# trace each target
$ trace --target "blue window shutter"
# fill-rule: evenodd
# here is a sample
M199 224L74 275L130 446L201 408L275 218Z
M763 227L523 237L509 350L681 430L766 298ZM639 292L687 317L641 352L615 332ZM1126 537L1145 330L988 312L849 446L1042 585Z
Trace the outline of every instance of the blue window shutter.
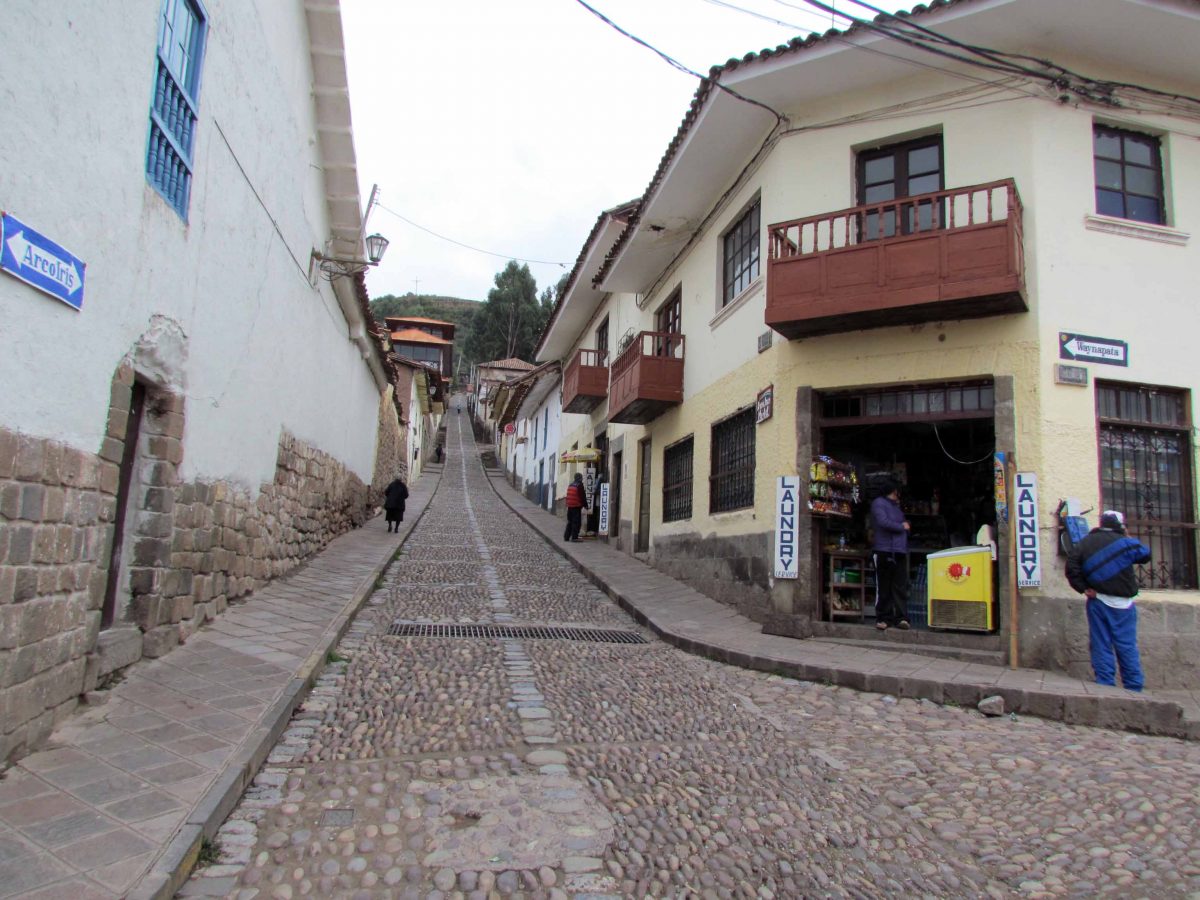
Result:
M186 222L192 177L195 134L198 112L198 94L207 28L207 17L199 0L163 0L158 39L155 85L150 110L150 124L146 163L146 178Z

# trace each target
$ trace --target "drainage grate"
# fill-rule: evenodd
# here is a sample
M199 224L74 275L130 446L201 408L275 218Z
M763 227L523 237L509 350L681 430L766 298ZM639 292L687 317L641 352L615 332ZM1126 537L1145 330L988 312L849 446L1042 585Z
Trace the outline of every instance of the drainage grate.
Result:
M647 640L639 633L619 630L529 625L411 623L395 622L388 628L389 636L415 637L556 640L633 644L647 644Z

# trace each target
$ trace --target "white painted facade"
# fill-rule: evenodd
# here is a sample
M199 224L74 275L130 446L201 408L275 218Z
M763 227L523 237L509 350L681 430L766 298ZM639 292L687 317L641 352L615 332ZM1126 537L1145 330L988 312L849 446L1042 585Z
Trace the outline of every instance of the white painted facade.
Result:
M85 299L80 313L0 273L0 384L0 424L94 453L104 437L112 373L157 321L176 341L140 356L161 359L140 374L184 394L186 427L181 478L228 481L253 490L273 477L281 431L334 456L367 483L372 479L378 399L386 381L369 345L352 280L322 281L309 261L312 251L361 258L360 214L338 7L333 3L207 0L208 32L201 70L190 203L185 222L146 179L146 156L161 0L133 0L121 4L6 2L0 41L0 88L5 100L4 127L0 129L0 206L87 262Z

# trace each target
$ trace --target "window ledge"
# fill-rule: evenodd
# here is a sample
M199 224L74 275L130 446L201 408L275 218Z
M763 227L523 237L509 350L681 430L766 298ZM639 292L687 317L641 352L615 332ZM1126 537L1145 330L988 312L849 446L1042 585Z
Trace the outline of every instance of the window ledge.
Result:
M714 329L722 323L753 297L760 293L763 287L763 277L760 276L716 314L709 322L710 329Z
M1177 229L1129 220L1090 214L1084 216L1084 226L1090 230L1182 246L1187 244L1191 234Z

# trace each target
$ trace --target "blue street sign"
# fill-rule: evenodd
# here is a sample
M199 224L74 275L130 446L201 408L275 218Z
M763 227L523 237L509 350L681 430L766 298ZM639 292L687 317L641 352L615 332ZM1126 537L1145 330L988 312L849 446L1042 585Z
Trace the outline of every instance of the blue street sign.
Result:
M76 309L81 311L84 297L84 281L86 264L59 245L5 212L0 219L0 269Z

